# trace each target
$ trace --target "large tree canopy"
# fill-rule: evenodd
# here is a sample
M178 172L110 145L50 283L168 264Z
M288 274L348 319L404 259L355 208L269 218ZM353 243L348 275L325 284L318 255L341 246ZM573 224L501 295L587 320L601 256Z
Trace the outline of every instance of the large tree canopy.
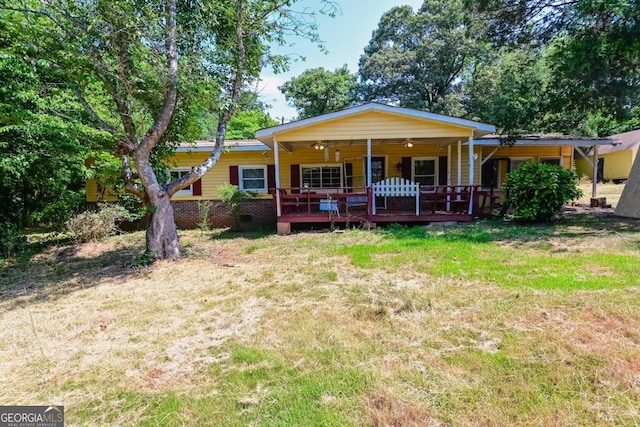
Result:
M51 76L32 66L4 49L0 48L0 110L0 228L4 229L8 223L20 228L35 224L43 224L59 228L63 227L65 217L76 212L83 207L85 178L84 161L91 146L82 142L90 142L94 145L101 143L101 135L83 124L76 118L83 115L82 107L68 91L56 87L55 82L47 79Z
M462 0L427 0L415 14L410 6L394 7L383 15L375 31L360 60L359 74L364 86L365 97L370 100L395 103L404 106L449 114L459 114L458 89L460 76L469 59L476 47L476 43L468 27L469 18Z
M359 100L357 76L350 73L346 65L332 72L321 67L307 70L283 84L280 88L290 105L297 109L299 118L311 117L343 109L356 104Z
M543 52L544 60L549 68L547 97L548 102L541 114L547 115L546 127L558 131L572 133L579 131L604 135L621 131L638 125L640 112L636 106L640 100L640 1L586 0L543 1L533 0L466 0L468 5L476 12L484 14L486 24L485 39L497 47L511 47L534 46L536 51Z
M138 196L150 210L147 232L147 250L159 257L176 257L180 255L179 241L169 200L177 191L194 182L211 169L221 154L228 124L238 105L242 91L257 76L265 63L272 62L277 68L286 64L282 59L269 54L268 43L283 42L285 34L296 33L314 38L315 34L304 14L297 14L291 8L292 0L237 0L229 2L185 2L176 0L148 1L127 0L116 2L95 1L49 0L19 2L9 0L0 5L5 21L18 23L23 29L18 46L21 56L44 62L57 73L59 84L73 91L95 128L111 136L114 152L121 158L126 190ZM217 114L216 146L208 159L185 176L173 182L164 182L163 174L158 174L154 160L162 159L178 141L188 141L203 135L201 116L210 110Z
M467 109L474 119L494 124L500 132L510 134L527 133L544 130L546 126L546 121L545 109L548 104L547 89L548 91L549 71L547 62L541 53L531 50L505 50L493 53L483 61L478 63L473 72L468 78L465 89Z

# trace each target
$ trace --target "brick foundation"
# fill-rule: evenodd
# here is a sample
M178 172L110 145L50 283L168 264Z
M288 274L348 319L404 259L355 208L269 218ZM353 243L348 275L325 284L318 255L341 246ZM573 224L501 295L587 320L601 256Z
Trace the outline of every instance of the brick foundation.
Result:
M275 227L276 223L276 214L273 200L269 199L254 199L245 202L241 210L242 214L240 218L240 228L245 229L255 229L263 227ZM199 220L199 216L198 201L172 201L174 211L174 215L177 227L182 229L197 228ZM220 200L211 200L211 206L209 209L209 225L214 228L229 227L233 225L233 219L230 213L230 208L222 203Z

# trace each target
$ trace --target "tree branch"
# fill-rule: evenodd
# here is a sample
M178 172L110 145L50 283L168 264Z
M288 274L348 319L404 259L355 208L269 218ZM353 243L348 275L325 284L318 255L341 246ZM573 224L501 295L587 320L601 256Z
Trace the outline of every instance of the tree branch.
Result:
M139 147L140 153L148 156L166 130L174 113L177 102L177 84L178 62L177 43L176 0L168 0L165 8L167 23L165 42L166 56L168 75L168 82L165 91L163 106L154 123L145 135Z
M45 10L24 8L11 7L0 3L0 10L6 10L24 13L34 14L43 16L49 19L57 26L68 34L74 36L75 35L69 28L64 25L51 13Z
M117 128L110 125L99 116L91 106L86 99L80 88L76 87L74 90L79 101L86 111L98 125L102 129L112 134L116 134L119 132Z
M144 200L145 192L140 186L135 184L134 177L134 173L132 169L130 163L128 154L121 154L122 167L125 180L125 189L129 192Z

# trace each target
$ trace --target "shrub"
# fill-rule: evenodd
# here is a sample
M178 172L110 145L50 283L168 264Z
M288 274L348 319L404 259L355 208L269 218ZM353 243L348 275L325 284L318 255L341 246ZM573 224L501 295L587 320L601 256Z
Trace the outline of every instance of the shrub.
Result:
M78 242L85 242L93 240L100 240L119 231L117 226L117 222L122 220L126 215L126 210L121 206L114 204L101 204L97 211L86 211L70 219L67 225L67 230L72 237Z
M197 205L198 207L198 228L202 233L209 231L210 227L209 220L209 212L211 207L213 203L209 200L200 200Z
M12 255L25 249L27 244L27 239L20 227L10 222L0 223L0 255L5 258L11 257Z
M230 207L231 211L231 215L234 221L234 228L239 228L240 222L240 217L242 214L242 205L247 201L256 196L255 193L242 190L237 185L227 184L223 184L218 188L218 192L224 204Z
M30 218L30 223L45 226L52 230L59 231L64 230L69 219L85 210L87 206L84 193L76 191L63 190L60 194L58 199L47 204L41 209L33 213Z
M524 164L516 170L508 174L505 184L505 189L507 193L507 201L514 214L518 218L529 221L551 221L561 210L563 205L582 196L582 192L579 188L579 180L575 172L558 166L534 162Z

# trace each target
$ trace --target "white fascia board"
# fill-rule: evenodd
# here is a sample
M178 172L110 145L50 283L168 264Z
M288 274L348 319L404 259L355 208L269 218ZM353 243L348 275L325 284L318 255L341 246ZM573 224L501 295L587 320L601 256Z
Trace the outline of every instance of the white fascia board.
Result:
M229 146L225 147L225 151L236 151L240 152L255 151L271 151L271 148L265 145L261 146ZM213 151L214 147L199 147L179 147L175 152L209 152Z

